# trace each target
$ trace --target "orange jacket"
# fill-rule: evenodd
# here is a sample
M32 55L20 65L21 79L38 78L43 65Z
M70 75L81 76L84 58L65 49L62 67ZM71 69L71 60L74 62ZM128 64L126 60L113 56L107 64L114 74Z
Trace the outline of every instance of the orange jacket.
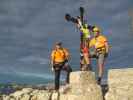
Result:
M64 62L65 60L69 58L69 53L67 49L63 48L58 50L53 50L51 54L52 61L58 63Z
M98 48L105 47L105 43L107 43L107 38L105 36L101 35L96 38L91 39L91 40L89 44L90 47L94 47L93 46L97 49Z

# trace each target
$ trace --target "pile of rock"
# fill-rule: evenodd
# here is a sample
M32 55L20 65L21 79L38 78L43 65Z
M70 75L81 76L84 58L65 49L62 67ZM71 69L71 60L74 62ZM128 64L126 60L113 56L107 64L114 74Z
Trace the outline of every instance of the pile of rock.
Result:
M25 88L20 91L14 92L16 93L11 94L8 96L4 95L2 96L2 100L49 100L50 94L51 93L44 90L37 90L30 88Z
M62 86L59 91L60 92L54 92L42 89L24 88L23 89L9 95L6 95L0 96L0 100L103 100L103 98L102 91L100 86L96 84L95 76L93 72L77 71L79 72L72 72L70 76L70 84L66 86ZM110 70L108 76L108 80L109 90L105 96L105 100L133 100L133 68L128 68L130 69L116 69Z
M127 69L116 69L110 70L108 76L108 80L109 90L105 97L106 99L107 100L133 100L133 68L129 68Z
M63 94L60 96L60 100L103 100L103 98L100 86L99 87L96 83L95 76L93 72L86 72L78 71L80 72L75 72L71 73L70 78L70 83L69 90L65 93L67 94Z
M97 85L95 80L95 76L93 72L84 72L80 71L78 72L72 72L70 76L70 84L64 87L61 87L60 91L59 93L55 92L51 92L46 90L41 90L29 88L25 88L20 91L18 91L7 96L8 95L3 95L1 98L1 100L103 100L103 98L100 86Z

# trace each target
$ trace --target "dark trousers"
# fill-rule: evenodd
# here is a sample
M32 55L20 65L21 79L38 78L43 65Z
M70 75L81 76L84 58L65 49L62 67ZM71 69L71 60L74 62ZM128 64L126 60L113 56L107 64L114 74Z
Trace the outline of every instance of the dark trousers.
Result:
M72 72L72 69L69 65L65 66L65 63L67 62L63 62L63 63L56 64L54 65L55 75L55 90L58 90L60 86L60 76L61 70L63 70L67 72L66 83L69 83L69 80L70 72Z

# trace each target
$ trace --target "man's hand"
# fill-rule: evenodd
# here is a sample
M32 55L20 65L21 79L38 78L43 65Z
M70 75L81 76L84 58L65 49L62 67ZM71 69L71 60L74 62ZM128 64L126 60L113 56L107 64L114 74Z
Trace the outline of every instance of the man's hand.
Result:
M54 71L53 64L53 62L51 60L50 67L51 65L51 70Z
M52 67L51 69L53 73L54 69L54 68Z
M106 50L105 57L108 57L109 49L109 45L107 41L105 44Z

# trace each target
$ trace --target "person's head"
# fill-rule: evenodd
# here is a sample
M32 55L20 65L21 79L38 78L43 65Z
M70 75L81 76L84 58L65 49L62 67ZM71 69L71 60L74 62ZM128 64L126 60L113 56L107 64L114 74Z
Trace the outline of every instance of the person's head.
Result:
M63 48L62 47L62 43L60 42L56 42L55 47L57 49Z
M100 34L100 29L98 27L94 27L93 30L94 37L98 37Z

